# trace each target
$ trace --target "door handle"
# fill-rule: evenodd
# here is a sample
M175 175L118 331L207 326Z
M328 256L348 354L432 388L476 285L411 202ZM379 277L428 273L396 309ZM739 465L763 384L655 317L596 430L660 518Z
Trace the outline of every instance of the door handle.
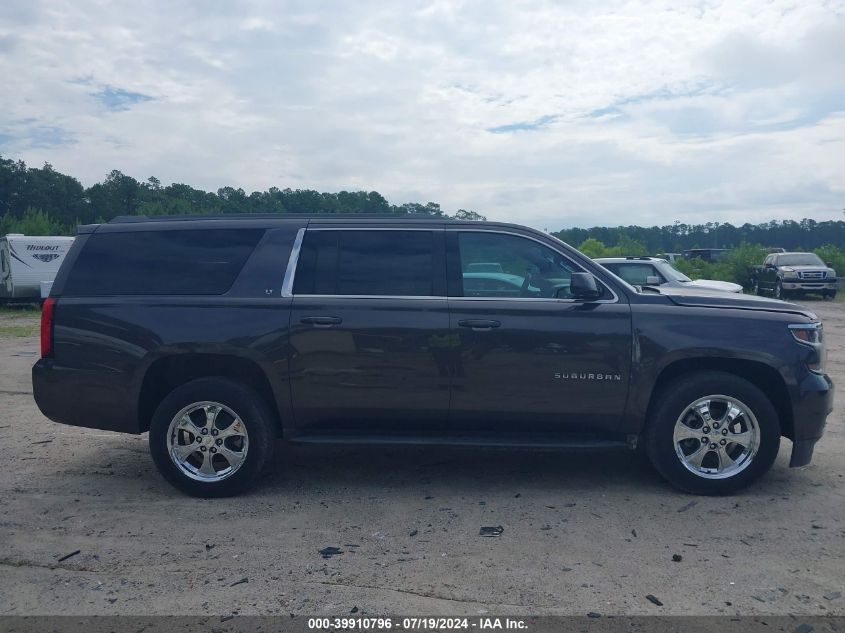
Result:
M464 320L459 320L457 324L461 327L465 327L470 328L474 331L482 331L491 330L500 327L501 322L496 320L474 319L466 319Z
M311 317L306 317L301 319L301 323L305 324L312 325L316 328L328 328L342 323L342 318L333 316L313 316Z

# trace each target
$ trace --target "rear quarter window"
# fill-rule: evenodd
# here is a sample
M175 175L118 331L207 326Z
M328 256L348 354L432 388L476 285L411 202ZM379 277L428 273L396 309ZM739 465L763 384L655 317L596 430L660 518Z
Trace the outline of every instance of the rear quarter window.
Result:
M228 291L264 233L264 229L205 229L199 230L151 231L116 233L94 233L88 240L69 274L63 294L75 296L130 295L219 295Z

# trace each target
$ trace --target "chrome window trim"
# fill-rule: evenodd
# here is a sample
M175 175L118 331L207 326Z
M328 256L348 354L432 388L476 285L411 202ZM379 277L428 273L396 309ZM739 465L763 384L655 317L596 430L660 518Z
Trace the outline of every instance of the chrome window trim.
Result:
M281 292L281 297L293 297L293 292L292 294L295 273L297 266L303 240L306 228L304 227L299 229L296 235L289 258L288 264L284 275Z
M457 297L451 296L447 298L451 301L499 301L536 302L579 304L612 303L618 303L618 297L612 289L607 288L613 295L614 299L605 299L590 301L579 299L566 299L550 297Z
M469 300L518 301L566 303L581 303L585 304L610 303L619 303L619 298L616 292L601 279L575 262L571 257L546 243L534 237L515 232L498 229L494 229L459 227L447 227L446 231L455 232L494 233L519 237L533 241L557 253L575 266L578 272L585 272L593 275L598 282L611 293L613 299L602 299L591 301L587 301L579 299L562 299L550 297L455 297L450 296L449 300Z

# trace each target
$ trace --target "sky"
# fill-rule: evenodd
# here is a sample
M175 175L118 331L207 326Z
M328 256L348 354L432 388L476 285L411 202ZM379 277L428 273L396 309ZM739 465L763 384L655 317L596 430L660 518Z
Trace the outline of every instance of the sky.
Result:
M137 0L133 2L1 0L0 15L0 154L38 166L46 162L90 186L115 168L142 181L151 176L213 191L225 185L260 191L270 187L379 191L392 203L436 201L449 213L464 207L489 217L554 230L575 226L768 221L774 219L845 219L845 1L581 2L490 0L315 1Z

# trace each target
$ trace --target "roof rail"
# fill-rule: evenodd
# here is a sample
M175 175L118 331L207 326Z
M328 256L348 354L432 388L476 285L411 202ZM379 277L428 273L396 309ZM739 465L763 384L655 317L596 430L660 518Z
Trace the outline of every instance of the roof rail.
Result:
M181 215L157 215L153 216L139 215L127 215L117 216L108 221L108 224L116 224L167 221L193 221L223 219L227 220L248 219L321 219L330 220L335 218L352 219L403 219L445 221L453 219L448 217L423 214L404 214L326 213L310 214L288 213L281 214L245 213L237 213L233 214Z

